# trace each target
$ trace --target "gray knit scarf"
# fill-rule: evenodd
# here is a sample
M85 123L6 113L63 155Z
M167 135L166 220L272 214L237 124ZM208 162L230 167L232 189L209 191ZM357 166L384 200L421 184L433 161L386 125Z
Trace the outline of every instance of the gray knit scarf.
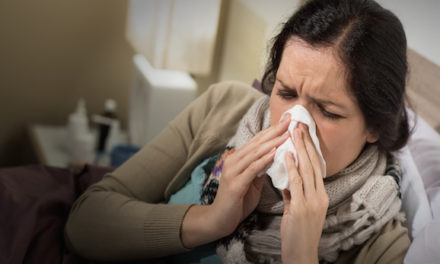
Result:
M325 179L325 186L330 202L319 246L319 258L321 262L332 262L336 261L341 251L350 249L354 246L362 244L381 229L387 222L394 218L403 221L405 216L400 212L401 204L399 188L400 174L400 169L395 159L388 157L388 165L386 155L378 150L376 146L370 145L365 147L357 159L350 165L335 175ZM217 245L217 253L224 263L281 263L281 252L280 225L284 207L281 193L272 184L270 178L266 177L259 204L254 212L246 219L242 223L233 234L219 241ZM241 121L237 131L228 144L228 148L239 149L261 130L270 126L269 96L265 96L253 104ZM205 193L216 193L220 178L217 169L215 178L212 172L207 180L202 195L202 202L206 204L213 202L212 196L209 200Z

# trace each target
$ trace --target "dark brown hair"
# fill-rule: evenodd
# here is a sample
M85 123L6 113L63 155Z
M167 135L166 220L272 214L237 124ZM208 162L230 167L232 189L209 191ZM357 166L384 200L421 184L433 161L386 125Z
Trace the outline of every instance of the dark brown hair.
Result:
M363 114L368 129L380 137L376 143L382 151L393 151L399 149L405 145L410 134L407 116L404 103L406 78L407 72L406 39L402 24L396 16L372 0L309 0L284 24L281 31L274 39L270 52L270 56L262 79L263 91L267 94L271 93L286 42L294 36L299 38L314 47L327 46L334 46L345 67L350 94L354 96Z

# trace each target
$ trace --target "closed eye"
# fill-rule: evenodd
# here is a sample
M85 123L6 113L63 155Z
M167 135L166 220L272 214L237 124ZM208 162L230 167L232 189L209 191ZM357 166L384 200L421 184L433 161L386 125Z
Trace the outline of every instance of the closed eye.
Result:
M282 99L287 100L294 99L298 97L297 93L295 92L297 91L292 91L278 90L277 92L277 96L278 94Z
M329 112L326 110L325 109L322 105L317 106L319 107L322 114L326 117L330 119L338 119L342 118L342 116Z

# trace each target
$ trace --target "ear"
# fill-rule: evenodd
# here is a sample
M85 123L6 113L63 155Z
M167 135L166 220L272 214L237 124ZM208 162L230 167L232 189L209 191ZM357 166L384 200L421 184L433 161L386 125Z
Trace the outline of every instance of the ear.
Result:
M377 133L369 132L371 131L367 132L366 141L369 143L374 143L379 139L379 135Z

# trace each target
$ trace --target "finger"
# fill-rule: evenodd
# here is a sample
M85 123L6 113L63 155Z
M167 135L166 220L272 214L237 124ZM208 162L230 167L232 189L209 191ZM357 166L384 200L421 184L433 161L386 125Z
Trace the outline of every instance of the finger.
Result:
M303 131L297 127L294 131L294 144L297 151L298 165L299 174L301 175L303 182L305 196L306 198L312 195L316 192L314 174L313 168L309 158L309 156L305 147L303 136Z
M251 144L246 144L252 146L245 149L240 149L241 154L236 152L225 160L225 165L230 171L229 175L241 175L251 164L270 152L274 149L278 147L289 138L289 134L287 130L284 134L275 138L270 141L258 146L258 142L254 142ZM247 151L247 153L243 152Z
M231 175L237 175L241 174L254 162L271 151L275 147L277 147L287 140L289 136L287 129L290 122L290 115L287 115L285 119L281 122L274 126L264 130L259 133L241 148L234 153L225 163L233 164ZM269 142L266 143L267 139Z
M283 134L285 132L286 132L290 123L290 114L287 114L284 119L277 124L266 129L265 129L257 134L252 140L261 144L273 138Z
M303 131L303 135L305 146L311 162L312 164L313 169L315 177L314 178L314 185L316 189L322 187L324 187L323 182L321 163L319 155L314 144L308 131L308 127L304 124L301 124L301 128Z
M295 203L300 202L304 200L304 195L303 182L302 178L299 174L294 161L294 157L292 153L290 152L286 152L285 157L286 165L288 173L289 180L289 184L291 199Z
M257 177L258 173L265 169L265 168L269 163L273 161L276 151L274 147L270 152L258 159L252 162L237 178L237 184L243 186L249 186L252 181Z
M289 137L289 133L286 131L285 133L267 142L262 143L258 145L257 144L259 143L254 142L254 148L250 148L248 149L248 153L245 154L247 155L241 155L234 158L238 159L236 161L236 165L239 169L239 174L243 171L248 167L254 162L259 159L263 156L270 152L273 148L277 148L278 147L286 141Z
M255 136L247 143L241 148L237 151L237 155L236 153L238 159L243 159L247 154L255 151L255 148L269 140L282 135L286 132L290 123L290 115L286 115L286 116L283 121L281 121L277 124L278 125L272 126L261 131Z
M271 137L273 133L278 134L282 133L287 130L291 120L290 114L288 114L284 116L282 120L281 120L276 124L262 131L261 135L261 139L264 140L266 140Z

